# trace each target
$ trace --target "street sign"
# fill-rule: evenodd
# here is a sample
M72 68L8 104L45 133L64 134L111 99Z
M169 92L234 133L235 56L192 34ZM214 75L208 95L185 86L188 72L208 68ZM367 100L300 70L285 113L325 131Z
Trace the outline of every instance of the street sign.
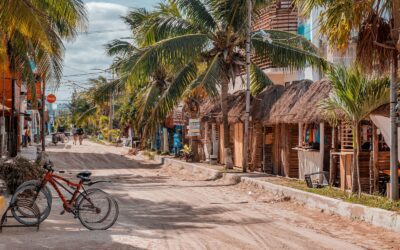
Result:
M56 96L53 94L49 94L46 99L48 103L54 103L56 100Z
M196 136L200 136L201 134L200 130L201 126L200 119L189 119L188 133L187 136L192 137Z

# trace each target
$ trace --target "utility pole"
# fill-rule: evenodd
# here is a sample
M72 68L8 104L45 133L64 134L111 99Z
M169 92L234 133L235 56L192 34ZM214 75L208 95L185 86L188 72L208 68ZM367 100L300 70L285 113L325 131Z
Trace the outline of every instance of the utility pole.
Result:
M41 102L41 136L42 144L41 142L42 148L42 152L44 152L46 143L45 140L46 137L45 132L45 96L46 84L44 76L42 79L42 85Z
M113 128L113 122L114 108L113 103L114 95L114 91L112 91L112 93L110 95L110 104L109 121L109 138L108 138L111 143L112 141L112 135L111 131ZM112 80L114 80L114 74L112 71Z
M397 75L398 67L399 35L400 21L400 4L398 0L394 0L396 1L392 1L392 10L393 20L392 37L395 47L395 48L392 52L391 78L390 91L390 109L391 131L391 139L390 162L390 200L399 200L398 169L398 135L396 107L398 101L397 98L397 89L398 79Z
M247 18L246 41L246 75L247 79L246 84L246 100L245 113L244 132L244 136L243 159L243 172L246 172L248 168L248 164L249 156L248 158L249 136L249 128L250 106L250 65L251 47L250 42L251 44L251 22L252 16L251 18L252 10L252 0L248 0L246 1L247 5Z

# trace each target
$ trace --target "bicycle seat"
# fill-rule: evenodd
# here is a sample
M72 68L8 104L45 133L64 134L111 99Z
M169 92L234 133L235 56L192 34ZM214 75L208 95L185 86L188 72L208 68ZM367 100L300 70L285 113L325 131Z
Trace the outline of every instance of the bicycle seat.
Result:
M92 173L88 171L83 171L85 172L81 172L77 174L77 178L79 178L83 180L84 181L90 181L89 177L90 177Z

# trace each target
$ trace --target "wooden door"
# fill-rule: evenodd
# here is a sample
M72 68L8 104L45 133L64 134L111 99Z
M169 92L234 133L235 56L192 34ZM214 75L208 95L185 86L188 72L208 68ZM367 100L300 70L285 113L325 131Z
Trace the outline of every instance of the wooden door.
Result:
M234 126L234 133L233 137L234 141L234 165L238 167L242 167L243 161L243 124L241 123L235 123Z
M223 146L224 140L224 129L223 124L220 124L219 127L220 128L219 131L219 162L221 164L225 164L224 153L224 144Z

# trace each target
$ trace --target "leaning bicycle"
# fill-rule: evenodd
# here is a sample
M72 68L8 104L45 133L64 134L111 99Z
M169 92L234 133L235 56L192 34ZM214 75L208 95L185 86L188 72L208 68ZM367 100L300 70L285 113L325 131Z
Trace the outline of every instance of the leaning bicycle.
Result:
M81 172L76 175L81 180L77 183L72 182L60 176L56 175L51 162L47 161L43 166L46 171L46 173L41 181L34 180L25 182L18 187L11 199L11 203L15 203L22 199L31 201L32 206L36 205L39 209L40 213L40 222L43 222L50 214L52 203L52 195L50 189L45 185L49 182L60 198L63 204L63 210L61 214L66 212L71 213L80 220L81 224L90 230L105 230L113 226L117 219L119 214L119 209L118 204L114 198L104 191L98 188L85 188L85 186L91 186L98 183L107 181L90 181L91 172ZM37 223L37 218L28 210L17 206L11 211L16 220L25 225L33 225ZM70 200L66 198L59 187L70 194ZM62 184L61 181L65 183L68 187Z

